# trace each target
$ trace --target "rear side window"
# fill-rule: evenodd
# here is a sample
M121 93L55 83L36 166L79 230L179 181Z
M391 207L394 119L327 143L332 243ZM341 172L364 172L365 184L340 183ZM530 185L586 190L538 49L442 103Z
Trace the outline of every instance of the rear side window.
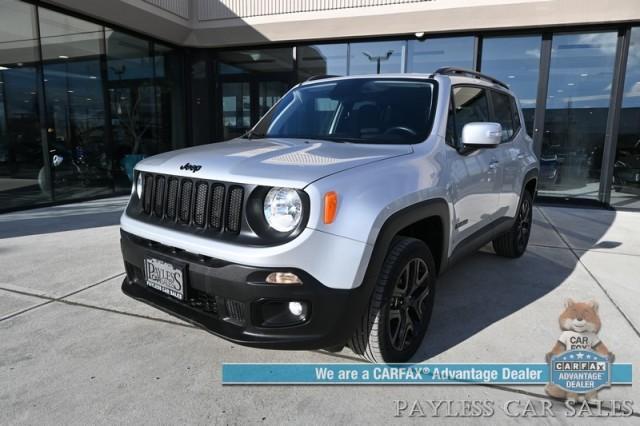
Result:
M452 89L454 105L455 139L456 137L456 144L462 132L464 125L473 122L486 122L490 121L488 97L487 91L483 88L468 86L456 86Z
M494 120L502 126L502 143L511 140L514 134L514 128L511 96L508 95L501 92L492 91L492 96L494 116Z

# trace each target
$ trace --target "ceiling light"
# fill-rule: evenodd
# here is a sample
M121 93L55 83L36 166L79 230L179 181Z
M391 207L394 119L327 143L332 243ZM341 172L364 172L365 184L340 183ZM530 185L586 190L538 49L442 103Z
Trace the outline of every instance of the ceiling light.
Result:
M0 71L8 70L11 68L4 66L0 66Z
M517 77L514 75L508 75L509 80L510 79L513 79Z
M59 55L58 58L63 59L69 59L69 57L65 55Z
M580 76L582 77L586 77L590 74L586 73L581 73Z
M97 79L97 77L93 75L89 76L90 79Z
M425 36L425 33L423 32L416 32L415 35L416 38L421 38Z
M72 90L67 90L67 93L74 93L74 91Z

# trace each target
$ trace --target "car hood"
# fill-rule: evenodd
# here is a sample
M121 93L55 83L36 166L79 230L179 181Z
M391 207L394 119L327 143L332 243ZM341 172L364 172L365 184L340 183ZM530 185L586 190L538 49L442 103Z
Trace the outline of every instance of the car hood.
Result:
M198 146L164 153L145 159L136 165L137 170L229 182L302 188L315 181L329 175L363 165L413 152L411 145L381 145L342 143L327 141L277 138L269 139L243 139L239 138L225 142ZM187 163L194 167L184 168Z

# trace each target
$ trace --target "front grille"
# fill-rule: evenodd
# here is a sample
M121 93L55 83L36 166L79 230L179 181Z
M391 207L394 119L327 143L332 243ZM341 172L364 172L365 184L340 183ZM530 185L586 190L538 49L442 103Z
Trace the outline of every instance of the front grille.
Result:
M230 299L226 299L225 304L229 318L238 323L245 323L245 305L237 301Z
M144 185L141 202L142 212L151 222L155 221L175 223L171 226L188 225L195 229L207 230L219 233L238 234L242 226L244 198L245 192L242 186L204 180L154 174L142 172L142 180Z
M217 315L218 311L217 304L215 296L209 294L205 292L191 288L189 288L186 303L190 305L191 307L205 312L211 314Z

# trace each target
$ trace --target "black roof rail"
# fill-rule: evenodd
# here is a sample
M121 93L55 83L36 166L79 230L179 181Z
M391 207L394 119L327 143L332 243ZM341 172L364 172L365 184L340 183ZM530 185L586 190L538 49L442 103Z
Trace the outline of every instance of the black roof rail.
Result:
M447 75L458 75L471 77L490 82L498 85L508 90L510 90L509 86L503 82L499 80L489 76L476 71L453 67L444 67L436 70L434 74Z
M330 78L341 77L337 75L313 75L306 79L305 82L307 82L317 80L326 79Z

